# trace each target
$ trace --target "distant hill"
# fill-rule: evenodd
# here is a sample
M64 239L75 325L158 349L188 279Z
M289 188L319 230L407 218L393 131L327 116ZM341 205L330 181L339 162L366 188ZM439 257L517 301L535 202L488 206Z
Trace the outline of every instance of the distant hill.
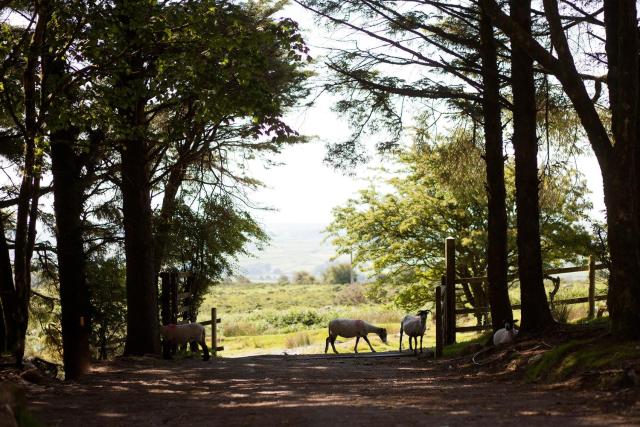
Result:
M240 273L254 282L264 281L268 282L275 281L284 274L290 277L297 271L306 271L318 276L331 264L331 259L336 253L335 248L328 242L322 242L326 236L322 230L327 226L323 224L296 224L269 224L264 227L271 238L270 245L262 251L251 248L254 257L242 257L239 261ZM343 257L333 262L349 262L348 257Z

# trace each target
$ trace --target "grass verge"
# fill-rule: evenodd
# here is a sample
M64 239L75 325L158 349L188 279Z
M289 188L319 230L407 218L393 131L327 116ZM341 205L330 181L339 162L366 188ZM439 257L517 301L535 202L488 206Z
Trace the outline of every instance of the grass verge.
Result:
M537 361L531 364L526 370L525 379L529 381L543 381L548 382L563 381L569 378L596 371L613 370L621 372L628 367L640 364L640 342L626 342L622 343L600 338L572 340L559 345L548 351Z

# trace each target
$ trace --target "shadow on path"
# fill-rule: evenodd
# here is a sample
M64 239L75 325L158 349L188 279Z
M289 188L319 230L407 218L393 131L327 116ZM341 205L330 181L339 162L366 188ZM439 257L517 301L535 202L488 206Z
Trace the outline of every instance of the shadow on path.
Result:
M152 358L124 358L96 366L81 382L32 390L29 394L29 408L48 426L202 425L209 426L283 425L330 426L337 424L354 426L425 425L497 425L542 426L631 425L640 423L640 419L600 404L592 404L593 394L492 380L485 377L459 373L445 365L423 358L403 357L292 356L259 356L229 359L219 358L206 363L196 359L169 361Z

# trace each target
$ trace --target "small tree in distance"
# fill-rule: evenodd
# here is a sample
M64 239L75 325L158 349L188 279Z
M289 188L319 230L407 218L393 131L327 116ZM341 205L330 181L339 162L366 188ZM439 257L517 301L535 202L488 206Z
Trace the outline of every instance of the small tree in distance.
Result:
M299 271L295 273L294 272L293 283L296 284L312 284L316 283L316 279L313 275L308 272L304 271Z
M351 277L352 271L351 264L347 263L340 263L328 267L323 274L323 279L324 283L331 284L346 284L351 282Z
M238 275L237 277L236 275L234 282L237 284L250 284L251 282L251 280L247 277L243 275Z
M290 284L290 280L288 276L284 274L278 278L277 283L282 285L286 284Z

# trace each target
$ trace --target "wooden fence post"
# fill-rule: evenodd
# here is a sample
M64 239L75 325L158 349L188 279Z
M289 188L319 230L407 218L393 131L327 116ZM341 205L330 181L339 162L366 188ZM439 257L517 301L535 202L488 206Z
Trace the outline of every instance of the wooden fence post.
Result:
M589 256L589 299L588 318L592 320L595 316L595 288L596 276L595 278L596 270L595 259L593 256Z
M211 308L211 333L212 341L211 348L212 354L215 358L217 354L217 310L214 306L214 308Z
M445 300L445 329L444 344L447 345L454 344L456 340L456 336L455 291L455 238L449 236L445 241L445 261L446 277Z
M435 316L436 320L435 324L436 332L436 346L435 357L442 357L443 347L443 338L442 305L442 286L437 286L435 294ZM444 283L444 276L442 280Z

